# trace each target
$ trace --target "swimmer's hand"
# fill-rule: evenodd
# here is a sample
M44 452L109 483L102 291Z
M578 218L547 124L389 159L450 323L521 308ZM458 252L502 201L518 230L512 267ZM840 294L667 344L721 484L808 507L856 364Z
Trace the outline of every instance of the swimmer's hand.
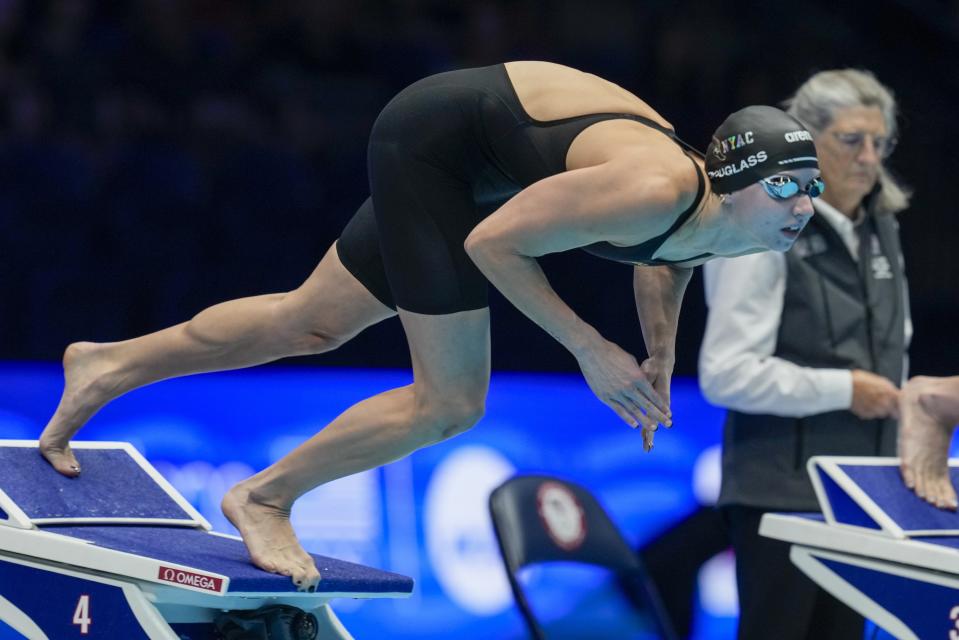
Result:
M650 357L643 362L641 367L656 392L663 401L667 421L663 423L667 428L672 428L672 423L670 387L674 363L661 358L654 357Z
M577 358L587 384L597 397L619 415L621 419L633 428L642 427L645 451L650 451L653 445L653 434L660 423L671 427L668 399L669 379L672 367L666 368L663 364L651 359L640 365L634 357L615 344L601 338L591 348L583 351ZM658 390L666 392L666 401Z

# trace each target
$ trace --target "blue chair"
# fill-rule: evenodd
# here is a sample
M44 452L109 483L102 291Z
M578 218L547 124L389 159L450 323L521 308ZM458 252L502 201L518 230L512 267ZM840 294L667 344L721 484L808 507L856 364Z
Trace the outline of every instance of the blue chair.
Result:
M620 580L635 585L637 591L644 595L643 609L648 612L661 637L672 640L676 637L655 586L647 575L641 559L628 544L617 527L593 495L583 487L554 477L539 475L518 475L508 480L493 491L489 499L489 508L496 537L516 603L534 640L546 640L546 635L531 607L517 576L518 570L530 565L553 562L574 562L602 567L611 571Z

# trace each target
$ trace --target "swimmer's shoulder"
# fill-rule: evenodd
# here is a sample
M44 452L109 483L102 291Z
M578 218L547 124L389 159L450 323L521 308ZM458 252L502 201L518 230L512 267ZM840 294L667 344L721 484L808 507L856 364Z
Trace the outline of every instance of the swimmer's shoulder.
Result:
M699 187L693 164L684 156L657 161L657 157L652 150L646 149L624 153L603 165L601 170L608 173L608 179L603 181L613 189L620 191L622 200L628 203L616 235L605 239L616 246L631 246L644 242L669 231L680 216L696 203Z
M529 115L536 120L547 121L596 113L623 113L636 115L650 120L667 129L673 129L672 125L652 107L635 94L617 84L591 73L552 62L524 60L503 63L518 98Z
M697 197L702 201L708 191L708 184L703 176L703 168L698 160L683 152L681 148L668 138L654 135L648 131L642 131L642 136L636 144L626 145L617 154L617 158L613 161L624 174L623 179L640 182L652 182L657 186L649 192L663 202L669 202L671 213L678 214L687 210L696 203Z

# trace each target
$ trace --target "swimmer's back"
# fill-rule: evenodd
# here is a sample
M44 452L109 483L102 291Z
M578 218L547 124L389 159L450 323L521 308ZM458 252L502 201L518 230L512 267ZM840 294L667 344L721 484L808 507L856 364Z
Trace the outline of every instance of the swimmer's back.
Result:
M592 74L554 63L538 61L516 61L504 63L519 100L529 116L535 120L546 122L588 114L607 113L628 113L650 119L667 128L672 129L672 125L646 103L634 94L611 82Z

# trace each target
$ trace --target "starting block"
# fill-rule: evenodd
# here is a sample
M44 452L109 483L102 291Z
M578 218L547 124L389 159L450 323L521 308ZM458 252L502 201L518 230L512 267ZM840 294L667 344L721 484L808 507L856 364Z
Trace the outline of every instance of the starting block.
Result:
M334 598L403 598L412 594L413 580L399 575L314 554L322 578L315 593L298 592L289 577L268 573L253 566L241 538L211 531L212 527L129 443L71 442L83 474L74 480L56 473L39 454L37 441L0 440L0 620L31 640L82 638L173 640L299 640L352 638L327 604Z
M807 467L823 514L765 514L760 525L760 535L791 543L790 560L820 586L900 640L934 638L959 640L959 513L938 509L916 496L901 480L898 458L818 457L810 458ZM948 461L954 487L959 479L959 460Z

